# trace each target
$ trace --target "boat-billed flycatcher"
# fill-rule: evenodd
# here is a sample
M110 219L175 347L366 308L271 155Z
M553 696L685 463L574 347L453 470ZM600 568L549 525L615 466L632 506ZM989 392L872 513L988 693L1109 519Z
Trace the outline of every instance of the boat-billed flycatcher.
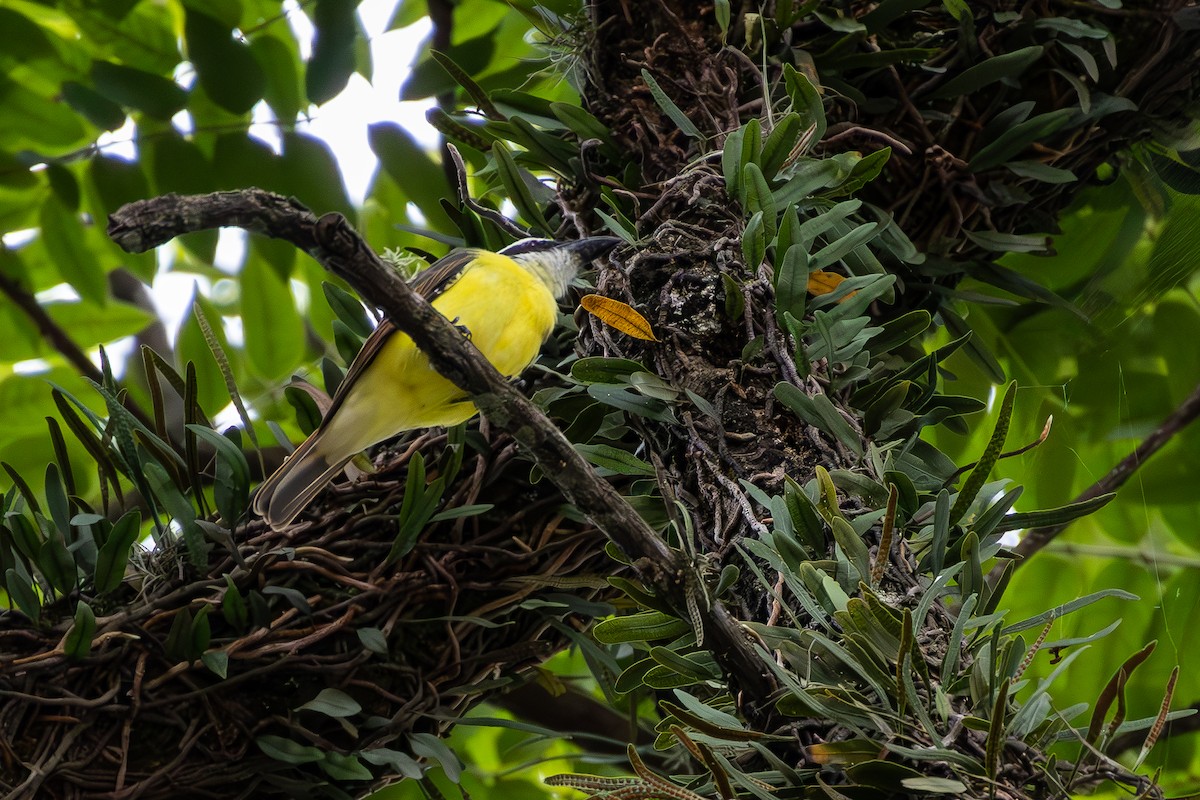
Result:
M288 525L358 452L401 432L420 428L455 425L472 417L478 410L459 388L436 372L412 340L385 318L367 340L344 377L321 424L257 490L253 509L277 529ZM612 250L621 240L611 237L597 237L571 242L537 239L521 240L496 253L475 249L455 250L417 275L411 287L432 303L435 309L467 331L473 343L497 370L509 378L518 375L534 360L557 320L557 302L579 270Z

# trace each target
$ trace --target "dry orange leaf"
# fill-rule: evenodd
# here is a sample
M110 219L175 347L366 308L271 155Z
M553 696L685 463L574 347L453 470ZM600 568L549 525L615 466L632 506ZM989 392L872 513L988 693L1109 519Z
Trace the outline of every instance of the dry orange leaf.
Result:
M808 278L807 291L814 296L819 296L831 293L846 279L843 275L831 272L818 270L811 273ZM854 296L857 292L852 291L838 301L840 303Z
M588 294L581 299L581 304L584 309L598 318L607 325L632 337L649 341L658 341L648 321L638 312L626 303L596 294Z

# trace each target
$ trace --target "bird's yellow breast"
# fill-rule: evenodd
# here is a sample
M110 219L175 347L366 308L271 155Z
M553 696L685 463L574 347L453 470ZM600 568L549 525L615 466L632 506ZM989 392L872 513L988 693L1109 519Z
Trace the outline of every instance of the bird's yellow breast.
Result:
M343 458L406 429L456 425L477 413L473 404L463 398L463 392L436 372L408 335L398 332L389 337L329 423L322 449ZM516 376L532 362L556 323L557 301L546 284L506 256L480 251L455 282L433 301L433 307L460 327L466 327L473 343L504 376Z

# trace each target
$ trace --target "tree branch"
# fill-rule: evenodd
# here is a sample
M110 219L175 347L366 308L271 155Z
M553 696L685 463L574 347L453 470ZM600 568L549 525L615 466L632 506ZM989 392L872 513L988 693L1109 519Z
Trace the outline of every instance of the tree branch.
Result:
M29 292L19 281L0 272L0 291L10 299L34 323L43 339L48 343L86 378L98 384L103 384L105 376L63 328L56 323L39 303L33 293ZM153 430L153 424L141 409L127 395L122 404L144 425Z
M1200 384L1191 395L1170 414L1164 422L1104 476L1074 499L1072 503L1079 503L1117 490L1155 453L1160 449L1176 434L1200 416ZM1068 527L1069 523L1031 529L1022 539L1014 551L1023 559L1016 562L1017 566L1043 548ZM1002 571L994 567L988 578L993 585Z
M108 234L127 252L144 252L180 234L231 225L294 243L329 270L347 280L362 296L383 309L397 327L412 338L438 372L468 393L489 422L510 434L568 500L631 558L641 579L661 593L688 620L687 577L693 567L659 537L612 486L598 476L550 420L498 372L451 323L413 292L399 275L382 262L340 214L327 214L319 219L296 201L257 189L189 196L169 195L128 204L110 216ZM716 600L700 622L717 660L747 698L755 713L765 712L776 684L754 651L753 640L723 605Z

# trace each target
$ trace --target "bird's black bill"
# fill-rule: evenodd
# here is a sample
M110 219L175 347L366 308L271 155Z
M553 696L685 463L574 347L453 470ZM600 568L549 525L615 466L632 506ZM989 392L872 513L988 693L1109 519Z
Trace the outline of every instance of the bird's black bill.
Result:
M621 238L609 236L599 236L573 241L562 245L563 249L570 250L577 254L586 263L605 256L618 246L624 242Z

